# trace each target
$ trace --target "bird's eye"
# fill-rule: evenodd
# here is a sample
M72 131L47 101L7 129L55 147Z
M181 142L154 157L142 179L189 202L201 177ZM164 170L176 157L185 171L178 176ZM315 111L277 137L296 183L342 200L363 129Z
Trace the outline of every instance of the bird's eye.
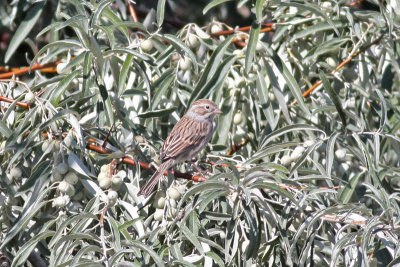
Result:
M204 107L207 109L211 108L207 105L207 106Z

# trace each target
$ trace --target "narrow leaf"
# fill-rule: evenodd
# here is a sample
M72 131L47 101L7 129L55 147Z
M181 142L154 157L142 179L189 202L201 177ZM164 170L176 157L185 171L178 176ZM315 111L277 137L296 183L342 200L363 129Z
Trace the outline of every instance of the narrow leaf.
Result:
M204 255L204 251L203 248L200 243L196 236L184 225L181 224L180 229L181 231L185 236L196 248L202 255Z
M258 23L261 23L262 19L263 10L264 4L266 0L258 0L256 1L255 10L256 18Z
M258 38L261 24L258 22L254 21L251 26L249 41L248 45L247 46L245 61L245 72L248 74L253 63L254 57L256 51L256 47L258 42Z
M58 85L54 90L53 94L51 98L51 103L55 106L57 107L60 101L61 97L67 89L70 84L82 71L83 70L78 69L73 72L67 75Z
M309 115L310 113L309 109L307 107L304 102L301 90L296 80L290 72L283 61L281 59L276 53L273 53L272 58L275 65L280 72L280 73L284 78L288 86L299 105L301 109L305 112L306 115Z
M338 96L335 91L331 86L324 73L324 72L321 71L320 73L320 77L324 86L331 98L338 112L343 124L343 126L345 129L347 125L346 120L346 116L341 103Z
M71 40L65 39L66 40L61 40L50 43L46 45L42 48L39 51L32 60L30 65L30 69L31 68L33 64L37 62L38 57L49 49L55 47L81 47L81 43L75 40Z
M57 31L66 27L69 26L69 25L82 20L87 20L88 18L87 16L83 15L79 14L81 15L77 15L63 22L59 22L53 23L50 25L46 27L38 33L36 37L39 37L48 31L52 30Z
M2 121L0 121L0 133L6 137L7 138L11 136L13 132L7 127L6 123L5 123Z
M335 132L329 139L326 149L326 172L328 175L330 179L331 175L331 174L334 156L334 148L336 141L337 138L340 134L340 132Z
M157 253L156 253L147 245L141 242L132 240L133 241L129 241L128 245L129 244L140 249L145 251L147 253L152 257L154 261L157 265L162 267L165 266L162 260Z
M319 15L325 19L334 30L337 36L340 36L338 29L337 29L332 21L327 15L326 13L322 12L322 10L317 6L309 2L302 3L291 1L289 2L281 2L280 4L284 6L293 6L299 8L308 10L314 13Z
M215 0L213 1L208 4L207 5L203 10L203 15L204 15L212 8L225 2L231 1L233 0Z
M4 61L6 64L19 46L25 39L28 35L33 27L36 23L40 16L43 10L43 7L46 1L39 1L34 3L33 4L32 6L29 10L26 16L20 24L17 29L11 40L7 50L5 54Z
M94 174L89 171L89 170L77 156L71 151L69 151L68 160L68 165L77 172L87 177L96 177Z
M165 0L158 0L157 11L157 15L156 20L157 18L157 23L158 27L161 27L162 24L164 19L165 7Z
M233 35L225 39L213 53L208 61L208 62L195 88L192 93L192 95L188 103L189 105L196 99L194 98L203 87L204 85L211 77L215 72L217 68L221 66L221 61L224 55L226 50L231 43L232 39L233 39Z

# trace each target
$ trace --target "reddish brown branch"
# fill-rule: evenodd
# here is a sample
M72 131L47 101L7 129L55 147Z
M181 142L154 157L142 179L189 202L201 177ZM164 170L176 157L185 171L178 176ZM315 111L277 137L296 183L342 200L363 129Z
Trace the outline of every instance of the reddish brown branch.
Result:
M246 144L250 141L246 139L241 142L237 144L233 144L232 149L227 152L226 153L227 156L231 156L232 155L238 150L242 147L246 145Z
M212 166L217 165L222 167L226 167L228 168L231 166L227 164L222 164L218 163L218 161L222 161L222 159L220 159L216 162L212 162L204 161L200 161L204 164L207 164Z
M317 82L306 91L302 94L303 98L305 98L309 96L318 86L322 84L322 82L323 81L319 80ZM296 99L292 104L295 105L293 104L297 104L297 103Z
M177 178L182 178L198 182L203 182L207 180L205 177L198 176L194 176L188 173L182 173L177 171L173 171L174 177ZM153 168L148 164L144 162L140 161L139 162L139 166L140 164L141 168L152 171L155 171L155 169ZM133 159L128 157L124 157L121 161L127 164L134 165L136 164L134 160ZM164 174L166 176L168 175L168 171L165 171Z
M46 68L40 69L40 72L43 73L57 73L57 69L53 67L50 67Z
M352 2L347 5L348 6L352 7L357 6L361 4L362 4L363 0L358 0L353 2Z
M198 182L203 182L207 180L207 178L200 176L194 176L188 173L184 173L173 170L174 178L182 178ZM101 154L111 154L111 151L101 146L95 145L95 140L90 138L87 141L86 149L92 150ZM136 165L135 160L129 157L124 157L117 160L115 159L111 162L110 167L110 171L115 168L115 166L118 162L122 162L126 164L132 165ZM138 161L140 168L155 172L155 168L152 167L148 164L142 161ZM295 186L287 186L283 185L279 187L285 190L294 189L305 189L309 186L302 186L299 188ZM342 189L344 186L334 186L332 187L317 187L320 189L328 189L335 190ZM237 149L243 146L248 143L248 140L243 140L242 142L236 145ZM214 165L218 163L213 162L203 162L207 164ZM225 167L229 167L229 164L218 164L221 166ZM48 133L42 133L43 137L48 138ZM168 171L165 171L164 174L166 176L168 175ZM67 135L63 133L62 136L63 138ZM30 133L26 133L25 136L26 137Z
M348 4L347 5L347 6L355 8L362 8L362 7L364 0L356 0L358 1L354 1Z
M95 145L96 141L94 139L90 138L87 141L86 148L101 154L109 154L113 153L109 150L101 146ZM183 173L176 171L174 171L174 176L177 178L182 178L195 181L198 182L203 182L207 180L207 178L199 176L194 176L188 173ZM148 164L144 162L138 161L139 164L141 168L151 171L155 171L155 169ZM122 162L131 165L136 165L136 161L129 157L122 157L124 158L120 159ZM48 134L46 133L42 133L42 137L43 136L48 139ZM63 138L67 135L63 133L62 136ZM168 172L163 173L167 176ZM26 136L29 134L28 132Z
M88 142L86 146L86 148L92 150L101 154L110 154L113 153L109 150L101 146L98 146Z
M12 78L14 76L18 76L23 75L29 72L30 71L30 67L23 67L25 68L15 69L14 69L10 72L0 74L0 79ZM60 60L57 61L44 64L34 64L31 69L32 70L39 70L43 69L50 70L47 68L51 68L56 66L62 61Z
M243 48L247 46L247 43L242 41L239 41L234 43L238 48Z
M232 43L236 43L241 42L249 38L248 37L247 35L243 35L237 38L234 38L232 41ZM265 29L261 29L260 32L260 33L273 31L273 29L271 28L263 28ZM246 44L245 41L244 43Z
M232 43L236 43L239 42L244 41L248 38L247 37L246 35L243 35L237 38L232 39Z
M10 71L9 67L6 67L0 66L0 72L9 72Z
M114 123L109 130L109 131L104 141L103 142L102 147L104 148L106 145L108 141L111 134L112 130L114 126Z
M48 87L44 87L42 90L37 93L36 97L40 97L46 92L47 88Z
M129 0L127 0L126 3L127 3L128 9L133 21L135 22L139 22L139 20L133 5L132 4Z
M116 174L117 172L117 166L121 160L122 159L113 159L110 164L109 173L110 178L111 176Z
M16 100L2 96L0 96L0 101L9 102L7 103L12 103ZM17 101L16 105L29 109L30 107L30 105L24 102L18 101Z
M198 182L203 182L207 180L205 177L198 176L194 176L188 173L183 173L176 171L174 171L174 176L177 178L182 178L195 181ZM92 143L88 142L86 146L86 148L97 152L101 154L110 154L113 153L109 150L101 146L95 145ZM129 157L123 157L121 162L131 165L136 165L136 161ZM139 164L141 168L151 171L152 171L156 170L153 168L148 164L144 162L140 161L138 161ZM88 141L94 141L93 139L89 139ZM167 171L163 174L168 175Z
M245 32L250 31L251 27L252 26L245 26L247 27L242 27L235 30L224 30L210 35L213 37L217 37L223 35L231 35L238 32ZM275 23L274 22L272 23L261 24L262 30L261 28L260 32L263 32L264 28L269 29L269 30L264 30L266 31L273 31L275 27Z
M270 27L266 28L260 29L260 33L269 32L276 30L272 27Z
M213 34L209 34L213 37L216 37L224 35L230 35L235 33L249 31L251 27L252 26L248 26L240 28L239 28L235 30L229 30L221 31L217 33ZM243 35L241 36L233 39L232 42L234 44L239 48L243 48L247 46L247 43L244 41L249 38L248 37L247 35ZM260 33L275 31L275 23L268 23L261 26L263 27L260 31Z
M126 1L128 8L130 14L133 21L135 22L139 22L139 20L135 9L133 5L130 1L131 0L126 0ZM141 39L143 39L143 36L140 30L138 30L137 33L138 33L138 37Z

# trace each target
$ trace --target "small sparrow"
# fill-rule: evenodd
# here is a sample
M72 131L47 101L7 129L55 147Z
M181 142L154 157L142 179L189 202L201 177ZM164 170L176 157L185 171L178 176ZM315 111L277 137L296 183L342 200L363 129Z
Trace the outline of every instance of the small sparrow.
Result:
M213 131L213 119L217 114L221 114L222 112L216 105L214 102L206 99L201 99L194 102L187 112L178 122L174 127L162 146L160 153L160 159L162 163L147 183L141 189L138 194L147 197L151 194L155 186L166 171L176 164L186 160L190 160L204 148L211 138Z

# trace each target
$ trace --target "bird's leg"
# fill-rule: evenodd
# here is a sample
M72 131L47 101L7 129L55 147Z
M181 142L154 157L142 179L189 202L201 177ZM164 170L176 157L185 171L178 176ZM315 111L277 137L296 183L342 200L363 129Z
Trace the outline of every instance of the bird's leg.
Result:
M194 168L196 169L198 173L202 174L206 174L210 172L208 170L204 170L202 169L198 166L196 165L198 164L193 164Z
M196 162L197 161L192 159L190 163L191 163L191 164L197 171L196 175L197 174L208 174L209 172L208 170L204 170L199 167L196 163Z

